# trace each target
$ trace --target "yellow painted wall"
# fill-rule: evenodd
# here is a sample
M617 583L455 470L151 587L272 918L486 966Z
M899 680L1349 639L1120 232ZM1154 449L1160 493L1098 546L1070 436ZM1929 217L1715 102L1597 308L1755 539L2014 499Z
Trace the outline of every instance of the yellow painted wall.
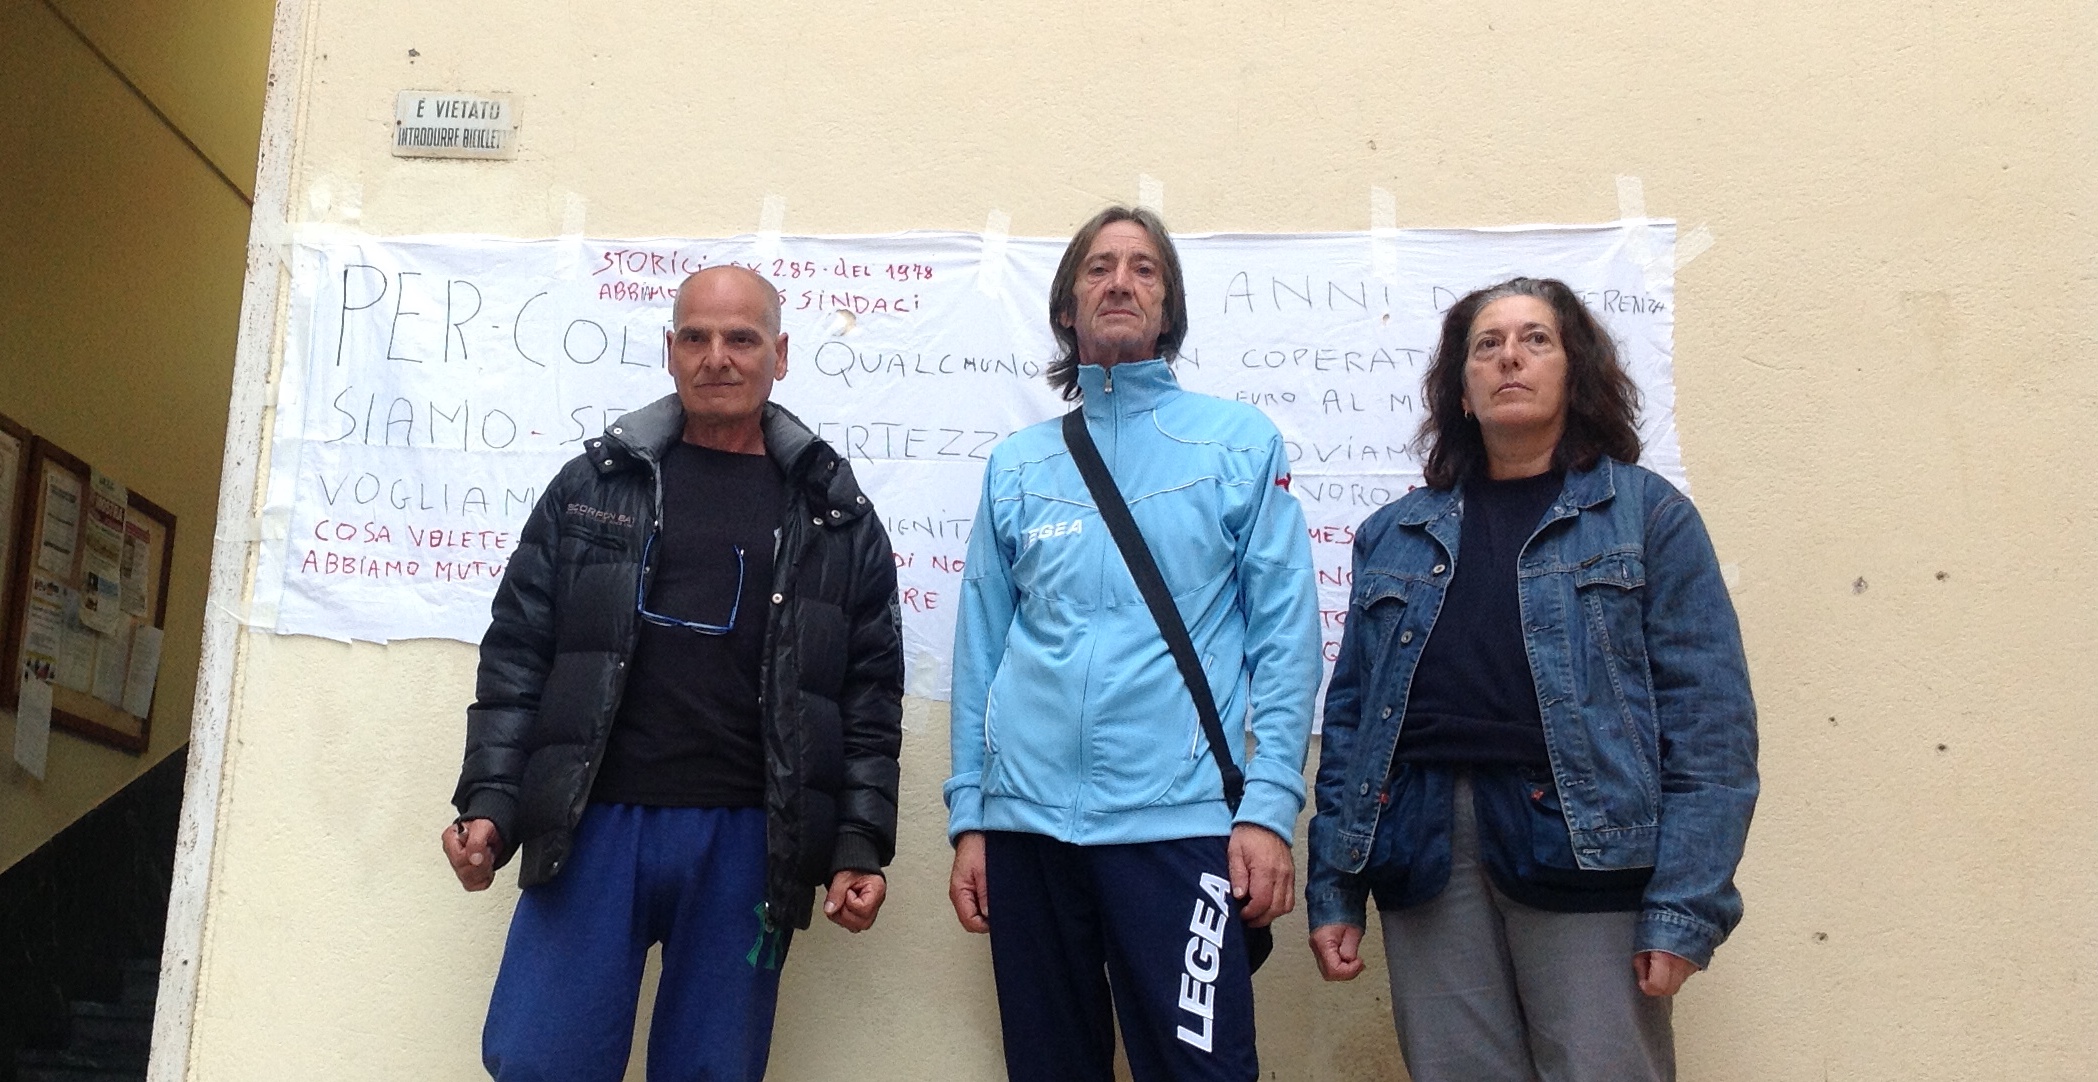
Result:
M262 98L266 81L273 8L273 0L51 0L57 9L86 35L243 191L253 194Z
M46 781L39 782L7 761L0 768L0 870L13 863L187 740L243 267L248 208L37 0L0 0L0 188L0 409L175 513L178 519L166 638L151 747L139 757L58 732L52 736ZM247 94L251 143L262 100L258 85ZM13 715L0 711L0 731L12 748Z
M382 0L311 6L299 67L290 207L337 220L347 192L370 232L556 233L569 191L587 199L589 233L605 236L747 232L766 194L784 195L792 233L979 227L992 206L1011 211L1018 234L1063 235L1107 200L1132 198L1140 171L1166 180L1166 218L1182 231L1361 229L1371 184L1397 192L1401 225L1477 225L1614 218L1616 173L1643 176L1651 212L1710 224L1719 244L1679 277L1676 370L1683 455L1736 590L1763 715L1765 794L1741 876L1747 921L1677 1004L1685 1079L2085 1079L2098 1058L2098 781L2098 486L2085 464L2098 411L2091 167L2098 145L2092 8L2070 0L2021 5L1599 2L1034 4L509 5L500 14ZM249 635L229 739L189 1077L204 1080L475 1078L480 1021L514 891L462 895L438 856L475 655L459 643L357 646ZM904 767L904 828L889 909L868 937L820 926L797 942L785 979L774 1078L981 1079L999 1075L986 947L955 927L944 898L945 707L912 701ZM1324 986L1312 975L1300 911L1280 926L1283 951L1258 980L1264 1067L1277 1079L1400 1079L1378 960L1354 986ZM403 87L517 93L524 154L514 163L397 161L386 152L392 95Z

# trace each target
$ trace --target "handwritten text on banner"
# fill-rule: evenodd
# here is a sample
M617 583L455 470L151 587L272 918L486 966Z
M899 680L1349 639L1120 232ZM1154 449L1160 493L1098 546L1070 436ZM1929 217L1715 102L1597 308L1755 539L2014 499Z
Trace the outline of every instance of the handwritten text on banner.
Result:
M556 469L611 420L670 392L662 341L677 283L690 271L727 262L755 267L781 291L791 368L774 395L852 460L890 531L901 581L912 692L944 698L960 577L985 456L1002 437L1067 409L1041 379L1053 352L1045 301L1063 240L1010 238L989 250L977 234L927 232L864 237L784 237L762 258L755 238L514 241L472 237L313 240L296 246L293 319L278 401L255 620L280 632L377 641L431 636L477 642L487 624L489 601L527 514ZM1259 405L1289 440L1296 494L1310 523L1329 660L1344 622L1353 526L1420 480L1407 447L1421 420L1420 382L1445 309L1465 291L1521 273L1566 279L1606 321L1643 396L1646 464L1681 483L1671 372L1673 313L1670 222L1618 226L1355 234L1179 236L1192 327L1176 369L1189 389Z

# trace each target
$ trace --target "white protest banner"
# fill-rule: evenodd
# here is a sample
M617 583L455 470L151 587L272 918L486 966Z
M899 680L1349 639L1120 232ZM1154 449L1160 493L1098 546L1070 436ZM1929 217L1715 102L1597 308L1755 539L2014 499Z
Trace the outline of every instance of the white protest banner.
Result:
M473 237L325 238L296 248L292 325L279 392L255 620L278 631L342 639L451 638L475 643L487 626L489 601L525 517L558 467L613 419L670 392L662 341L677 283L697 268L736 262L764 273L781 292L791 365L774 396L851 459L895 543L913 693L944 698L962 564L986 455L1007 434L1068 409L1041 379L1055 349L1046 318L1048 285L1065 241L931 232L859 237L778 237L776 255L760 259L755 238L515 241ZM1638 253L1629 226L1377 231L1352 233L1179 236L1192 328L1175 368L1188 389L1257 404L1289 441L1296 494L1311 525L1329 660L1344 618L1353 527L1420 479L1407 446L1421 421L1420 382L1445 309L1464 292L1520 274L1567 280L1607 324L1643 397L1644 463L1681 484L1672 383L1672 280L1646 271L1674 242L1673 223L1644 221ZM995 280L978 280L988 246Z

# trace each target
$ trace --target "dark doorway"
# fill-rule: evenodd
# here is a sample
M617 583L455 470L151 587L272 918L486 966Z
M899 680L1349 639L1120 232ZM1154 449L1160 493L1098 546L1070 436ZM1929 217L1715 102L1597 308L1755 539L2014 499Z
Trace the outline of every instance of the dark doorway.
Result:
M0 874L0 1082L37 1082L44 1079L143 1079L184 778L186 745L15 865Z

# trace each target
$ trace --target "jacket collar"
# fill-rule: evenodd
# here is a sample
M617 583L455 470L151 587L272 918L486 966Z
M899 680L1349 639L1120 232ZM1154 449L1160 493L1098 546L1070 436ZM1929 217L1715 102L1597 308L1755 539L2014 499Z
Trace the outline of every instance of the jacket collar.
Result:
M1400 524L1418 526L1439 519L1456 508L1458 495L1457 488L1453 487L1446 490L1424 487L1418 490L1422 495L1400 510L1398 516Z
M807 493L815 510L834 523L853 521L873 509L844 460L793 413L775 403L767 402L760 417L766 452L790 482ZM684 411L675 393L610 422L603 436L585 442L592 464L600 474L611 472L636 461L654 466L684 432Z
M1557 502L1568 514L1600 505L1613 499L1615 494L1615 473L1620 464L1607 456L1601 456L1591 469L1580 471L1569 471L1566 476L1561 495Z
M1546 521L1574 516L1577 512L1606 503L1615 497L1614 475L1618 463L1604 455L1591 469L1568 471L1560 495L1546 512ZM1448 490L1426 489L1426 495L1417 500L1400 515L1399 522L1406 525L1423 525L1457 511L1460 491L1454 487Z
M1169 364L1163 358L1137 362L1126 362L1109 367L1087 364L1077 365L1078 383L1084 395L1083 402L1089 413L1111 410L1121 415L1154 408L1181 390Z
M657 462L682 435L684 427L683 409L675 394L670 394L638 410L627 413L608 423L602 440L590 441L593 458L601 462L603 457L594 453L601 441L645 462Z

